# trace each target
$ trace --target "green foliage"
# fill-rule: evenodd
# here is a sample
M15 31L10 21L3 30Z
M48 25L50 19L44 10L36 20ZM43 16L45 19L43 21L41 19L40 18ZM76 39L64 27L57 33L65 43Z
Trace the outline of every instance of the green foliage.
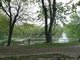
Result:
M15 24L13 35L15 37L21 37L19 38L24 37L28 38L29 36L32 37L36 37L40 38L41 37L45 37L45 34L44 27L36 26L33 24L24 23L23 25L17 26ZM52 30L52 33L54 37L60 37L63 31L63 30L58 24L55 28L55 29Z
M1 14L0 17L0 39L4 37L3 35L5 35L7 33L8 29L8 18L4 15L0 13Z
M57 4L57 12L59 13L63 13L65 9L62 2L61 2Z
M8 18L4 15L0 15L0 30L4 32L6 32L8 28Z
M66 26L66 30L68 37L76 38L80 38L80 24L75 25L69 24Z
M33 24L24 23L24 24L19 26L15 26L13 36L16 37L30 37L28 36L35 37L42 37L44 34L44 28L40 27L41 26L36 26Z
M71 23L68 24L65 28L66 34L67 32L68 37L76 38L80 38L80 18L75 12L71 17Z
M52 32L53 36L54 36L58 38L59 37L60 37L63 32L63 30L61 26L57 25L55 28L55 30L54 28Z

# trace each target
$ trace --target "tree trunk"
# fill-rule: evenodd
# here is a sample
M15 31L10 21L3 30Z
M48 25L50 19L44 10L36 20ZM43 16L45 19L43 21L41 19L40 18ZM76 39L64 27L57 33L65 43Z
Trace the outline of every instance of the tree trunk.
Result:
M48 24L47 20L48 16L47 13L47 9L44 4L44 0L42 0L42 5L44 14L45 20L45 33L46 43L47 43L49 39L48 38Z
M13 29L14 28L10 28L9 31L8 39L7 46L10 46L11 42L12 35Z
M48 43L52 43L52 34L53 22L55 24L56 11L56 0L53 0L53 6L52 11L50 8L50 24L48 32L48 41L49 39ZM53 11L53 15L52 13ZM50 3L50 5L51 5L51 4Z
M44 13L45 21L45 31L46 43L52 43L52 30L53 24L55 20L55 16L56 12L55 7L56 9L56 0L53 0L53 5L52 7L51 2L52 1L48 0L49 4L49 8L50 20L50 24L48 26L48 20L47 22L48 16L47 11L48 13L46 6L44 4L44 0L42 0L42 5Z
M7 46L10 46L11 42L12 34L13 34L13 30L15 22L11 25L13 26L10 26L9 31L8 39Z
M48 32L47 37L46 43L52 43L52 36L51 32Z

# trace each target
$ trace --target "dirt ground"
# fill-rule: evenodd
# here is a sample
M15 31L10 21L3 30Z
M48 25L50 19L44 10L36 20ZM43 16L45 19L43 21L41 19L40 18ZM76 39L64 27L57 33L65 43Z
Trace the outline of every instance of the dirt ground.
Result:
M62 47L56 48L58 47L54 48L29 48L17 46L18 47L0 47L0 57L6 57L11 56L15 56L28 55L34 55L45 54L49 54L58 53L67 55L75 57L78 57L80 54L80 46L74 46L66 47Z

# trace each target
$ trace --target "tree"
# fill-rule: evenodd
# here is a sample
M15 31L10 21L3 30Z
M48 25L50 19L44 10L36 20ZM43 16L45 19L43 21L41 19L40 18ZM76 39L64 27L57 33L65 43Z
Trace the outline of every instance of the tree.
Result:
M35 38L38 37L39 38L44 36L44 28L43 30L44 27L33 25L35 24L23 23L23 25L16 26L15 24L13 35L13 37L17 37L22 38L31 37Z
M78 5L79 7L80 5L80 0L79 2L74 5L73 3L72 8L72 12L73 12L70 17L70 20L71 22L65 26L65 30L69 38L70 37L75 38L79 38L80 40L80 32L79 34L80 30L80 26L79 28L80 22L80 18L79 11L76 10Z
M46 39L46 43L51 43L52 41L52 32L53 22L55 25L55 21L56 11L56 0L52 0L54 1L50 0L52 1L48 0L49 6L48 4L49 8L49 11L48 10L46 6L45 7L45 3L44 0L42 0L42 5L44 13L45 19L45 33ZM49 13L50 21L49 26L48 23L48 13ZM52 3L51 4L51 2L52 2Z
M29 0L31 4L34 4L35 5L36 3L38 3L39 7L41 9L40 11L38 10L37 13L34 13L37 14L37 17L36 17L37 19L33 18L29 16L29 20L38 20L39 21L39 20L42 21L43 20L44 21L44 18L45 18L45 37L46 37L46 42L51 42L52 38L51 36L52 36L52 29L55 30L55 28L57 23L56 21L58 21L58 20L61 21L63 24L66 24L64 22L66 20L66 14L69 14L67 13L65 14L65 10L67 12L67 9L69 9L69 6L63 6L64 4L60 2L60 3L58 3L56 4L56 1L54 0L49 1L49 0L44 1L44 0L42 0L42 5L41 5L41 2L39 0ZM69 3L66 3L66 5L68 5ZM42 12L42 8L43 8L43 12ZM64 17L63 14L65 15ZM43 15L45 16L43 17ZM66 8L63 8L66 7ZM32 15L30 14L32 16L33 14ZM50 20L50 23L49 23ZM66 9L66 8L68 8ZM56 10L58 10L56 11ZM43 13L45 13L43 14ZM46 1L47 1L47 2ZM70 1L71 2L71 1ZM29 13L28 13L29 14ZM48 23L49 23L49 24Z
M7 16L1 13L0 14L0 31L5 32L7 32L8 28L8 18L6 17Z
M18 19L19 21L19 15L22 10L21 9L22 5L20 0L0 0L0 8L3 12L4 10L4 14L5 12L6 14L9 18L9 30L8 39L7 46L10 46L11 42L11 40L13 32L14 26L17 21Z
M70 20L71 20L71 24L70 22L69 24L65 26L65 30L67 33L68 37L76 38L80 38L80 32L79 34L80 30L80 18L77 13L73 13L75 14L72 14Z
M63 29L60 25L56 25L55 30L54 28L52 32L54 39L56 37L57 38L61 37L62 32L63 34Z

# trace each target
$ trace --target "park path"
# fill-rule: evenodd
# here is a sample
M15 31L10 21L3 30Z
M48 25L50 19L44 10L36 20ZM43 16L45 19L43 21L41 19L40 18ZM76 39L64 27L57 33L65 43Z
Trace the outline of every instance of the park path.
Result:
M19 56L23 55L27 56L30 55L34 55L45 54L49 54L58 53L68 55L74 57L78 57L80 54L80 46L71 46L67 47L63 47L49 48L33 48L19 47L0 47L0 57L4 57L15 56Z

